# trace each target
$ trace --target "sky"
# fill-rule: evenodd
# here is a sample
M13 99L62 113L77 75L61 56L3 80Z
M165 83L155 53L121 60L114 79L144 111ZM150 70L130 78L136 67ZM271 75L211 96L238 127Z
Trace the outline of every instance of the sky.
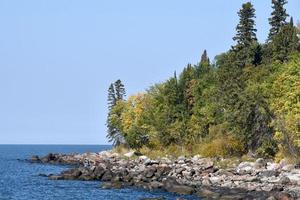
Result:
M105 123L107 111L107 90L110 83L120 79L124 82L128 95L143 91L153 84L164 81L176 71L180 72L187 63L196 64L205 48L212 60L216 55L226 51L234 44L232 40L238 20L237 12L244 1L240 0L212 0L208 1L190 0L186 1L178 0L106 0L25 0L0 0L0 144L107 144ZM257 12L257 34L260 42L266 41L269 27L268 20L271 10L271 0L252 0ZM289 0L287 7L288 13L294 17L294 21L300 20L300 0Z

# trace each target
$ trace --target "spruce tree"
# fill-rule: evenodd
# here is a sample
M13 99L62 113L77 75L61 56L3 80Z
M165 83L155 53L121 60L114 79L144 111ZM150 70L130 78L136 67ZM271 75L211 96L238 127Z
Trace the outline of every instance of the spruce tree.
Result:
M108 91L108 111L107 124L106 122L107 128L107 137L109 142L113 142L113 145L116 146L122 145L126 145L126 142L122 134L111 122L112 111L117 102L121 100L125 97L125 88L121 81L122 80L118 80L114 83L110 84Z
M123 100L126 95L125 87L124 86L120 79L118 80L114 83L115 89L116 99L119 100Z
M202 63L205 64L203 63L207 64L208 63L209 65L210 61L207 53L207 50L204 50L203 54L201 55L201 59L200 63Z
M203 74L208 72L210 69L210 60L209 58L206 50L205 49L203 53L202 53L200 62L196 67L196 74L199 79Z
M112 84L110 84L108 91L108 108L110 112L113 107L114 106L115 106L117 98L116 100L116 98L114 85Z
M238 12L238 16L240 17L239 23L236 28L237 32L236 36L232 39L238 43L233 47L233 51L235 52L236 59L236 63L238 66L243 67L246 65L253 65L255 61L255 54L257 43L255 23L254 18L256 17L255 14L255 10L253 6L250 2L248 2L242 5L242 9Z
M283 26L287 24L286 22L286 18L290 15L288 15L285 8L284 7L285 4L287 4L287 0L272 0L272 6L273 10L269 19L269 23L271 26L270 33L269 31L268 41L272 41L275 35L277 35L280 31Z
M239 50L250 47L253 43L257 41L256 34L255 23L254 18L256 17L255 14L255 10L251 2L248 2L242 5L242 9L238 12L238 17L239 15L240 19L239 23L236 28L237 32L236 36L232 39L238 43L235 47L236 50Z
M273 53L273 59L278 60L283 62L287 61L289 56L293 51L297 50L299 43L298 31L293 22L293 18L292 17L290 21L287 25L283 26L279 33L275 36L274 35L273 41L270 45Z

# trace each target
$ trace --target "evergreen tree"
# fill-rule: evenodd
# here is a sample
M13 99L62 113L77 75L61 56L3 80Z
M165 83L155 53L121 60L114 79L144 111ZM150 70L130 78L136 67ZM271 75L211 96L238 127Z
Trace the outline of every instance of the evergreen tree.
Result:
M255 10L253 6L250 2L249 2L242 5L242 9L238 12L238 17L239 15L240 19L239 23L236 28L237 32L237 35L232 39L238 43L233 47L233 49L236 54L236 64L239 66L243 67L246 65L252 65L255 59L254 47L257 45L256 31L254 18L256 17L255 14Z
M238 17L239 15L240 19L239 23L236 28L237 32L236 36L232 39L238 43L235 47L236 51L241 49L250 47L253 43L253 42L257 41L256 35L255 22L253 18L255 18L255 10L251 2L248 2L242 5L242 9L238 12Z
M205 49L202 55L201 54L201 59L200 63L204 63L209 64L210 62L208 55L206 50Z
M120 79L118 80L114 83L115 89L116 99L119 100L123 100L126 95L125 87L124 86Z
M201 59L199 64L196 67L196 72L197 78L200 78L203 74L208 72L210 68L210 60L209 58L206 50L205 49L202 55L201 54Z
M274 35L273 41L270 45L273 53L273 59L278 60L283 62L288 60L289 55L294 51L297 50L299 43L299 38L297 34L298 32L297 28L295 27L293 22L293 18L292 17L290 21L287 25L283 26L279 33L275 36Z
M116 103L116 98L115 89L113 84L110 84L108 91L108 108L110 112L111 110Z
M112 126L111 117L112 113L111 115L113 109L116 105L118 101L123 100L123 99L125 95L125 88L121 81L122 80L118 80L114 83L113 83L109 86L108 93L108 111L107 124L106 122L107 128L107 137L109 142L113 142L113 145L116 146L122 145L126 145L125 139L124 138L122 134L118 129L118 128L113 125Z
M272 41L274 36L278 34L283 26L286 25L286 19L289 15L287 13L285 8L284 7L285 4L287 4L287 0L272 0L272 4L273 11L271 14L271 18L269 18L269 23L271 26L270 33L269 31L268 41Z

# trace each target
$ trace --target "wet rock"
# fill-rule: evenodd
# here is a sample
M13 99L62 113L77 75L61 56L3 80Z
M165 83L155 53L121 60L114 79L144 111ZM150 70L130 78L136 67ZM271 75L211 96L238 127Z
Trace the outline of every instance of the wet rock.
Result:
M50 176L48 177L50 181L51 180L63 180L64 179L63 176L55 175Z
M153 189L159 189L163 187L163 184L162 183L157 181L154 181L150 183L150 187Z
M171 178L171 177L163 181L163 185L164 189L168 191L169 192L185 195L189 195L194 193L194 188L189 186L181 185L177 182L175 178Z
M100 188L107 189L121 189L123 186L121 182L116 181L114 182L103 182L100 186L102 187Z
M32 162L39 162L40 160L39 156L35 155L36 156L32 156L30 160Z
M142 198L139 200L165 200L165 198L163 197L160 197L156 198Z

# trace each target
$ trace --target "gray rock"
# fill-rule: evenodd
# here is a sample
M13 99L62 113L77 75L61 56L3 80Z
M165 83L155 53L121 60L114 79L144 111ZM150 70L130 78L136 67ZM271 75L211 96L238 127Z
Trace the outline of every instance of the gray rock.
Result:
M63 180L64 179L63 176L55 175L50 176L48 177L50 181L51 180Z
M285 176L284 176L280 178L279 183L283 184L284 185L292 183L291 182L289 178Z
M106 170L103 175L101 179L103 181L108 181L112 180L113 176L113 172L112 174L111 170Z
M263 171L259 172L259 176L262 177L275 177L279 176L280 173L278 171L270 170L265 170L267 171Z

